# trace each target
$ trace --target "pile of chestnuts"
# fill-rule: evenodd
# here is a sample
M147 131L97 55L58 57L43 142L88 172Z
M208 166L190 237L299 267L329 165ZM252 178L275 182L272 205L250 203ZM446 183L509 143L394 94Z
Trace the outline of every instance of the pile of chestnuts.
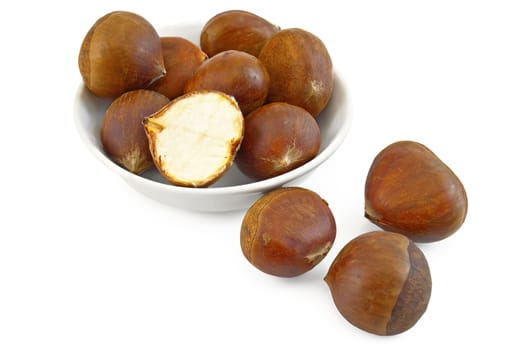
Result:
M359 235L346 244L333 261L324 279L330 289L335 305L344 318L357 327L368 332L380 335L394 335L405 331L412 327L425 312L430 299L432 285L431 274L426 258L415 242L434 242L448 237L460 228L467 214L467 198L465 189L456 175L430 150L422 144L412 141L402 141L391 144L378 154L370 167L365 186L365 217L386 231L374 231ZM241 246L243 253L250 263L263 272L282 277L296 276L310 270L326 256L335 241L336 227L334 218L326 202L316 194L306 189L293 187L274 190L261 197L247 210L241 226Z
M98 19L85 36L79 54L79 69L85 85L94 95L114 99L104 116L101 128L101 142L107 157L136 175L155 167L166 180L175 185L191 187L205 187L214 183L236 162L243 173L255 180L262 180L282 174L305 164L318 154L321 143L321 134L316 118L327 105L333 93L334 83L332 60L323 42L311 32L297 28L283 29L248 11L232 10L220 13L213 17L202 27L199 46L181 37L161 37L146 19L134 13L123 11L114 11Z
M79 53L79 67L85 86L96 96L113 99L103 118L100 136L104 150L114 162L137 175L155 166L170 183L178 186L203 187L215 183L235 161L242 172L256 180L277 176L304 164L316 156L320 147L320 132L316 118L330 100L334 84L331 58L322 41L312 33L302 29L283 29L256 15L245 11L233 10L217 14L203 26L199 46L181 37L160 37L152 25L140 15L123 11L112 12L97 20L85 37ZM428 308L432 285L431 274L425 256L416 243L437 241L447 238L461 227L467 215L467 196L463 185L454 172L427 147L415 141L400 141L389 145L379 153L371 164L365 183L365 217L383 230L363 233L349 241L336 256L324 278L337 309L348 322L365 331L380 335L395 335L414 326ZM302 187L285 187L270 191L257 200L245 213L240 227L240 244L243 255L256 268L268 274L280 277L293 277L309 272L325 258L336 240L336 221L327 202L315 192Z

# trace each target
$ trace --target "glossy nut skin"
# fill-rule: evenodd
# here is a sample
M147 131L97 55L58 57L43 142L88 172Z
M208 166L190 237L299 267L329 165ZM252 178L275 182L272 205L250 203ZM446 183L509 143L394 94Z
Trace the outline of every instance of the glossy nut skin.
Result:
M383 231L373 231L359 236L350 241L338 254L330 267L325 279L330 289L336 307L346 320L357 327L368 332L379 335L394 335L408 330L419 320L426 310L431 296L432 282L429 267L426 259L422 252L411 240L400 234Z
M315 119L306 111L302 108L285 103L276 102L267 104L250 113L245 119L245 135L236 160L239 169L246 175L256 180L260 180L276 176L297 168L312 159L318 154L321 142L321 135L319 127Z
M149 88L158 92L166 96L171 100L183 94L185 85L193 76L198 67L207 59L207 55L198 47L190 41L180 37L162 37L160 38L166 72L166 75L152 84Z
M104 150L109 157L115 162L133 173L138 174L153 167L153 163L151 154L149 150L148 141L142 125L142 119L156 112L168 103L169 99L163 95L151 90L140 89L127 92L120 96L112 102L106 111L101 124L101 141Z
M228 50L220 53L206 60L196 71L192 79L190 79L185 88L186 93L199 90L217 90L233 96L236 100L241 110L245 116L265 103L270 83L268 74L265 68L257 58L244 52L233 50Z
M427 147L414 141L399 141L388 146L377 155L370 168L365 185L365 215L370 221L386 230L402 233L417 242L432 242L442 240L457 231L463 223L467 214L468 202L466 192L462 183L450 168L445 164Z
M263 47L258 57L267 69L271 82L268 95L268 102L285 102L302 107L315 117L325 108L331 98L334 86L333 66L332 61L327 49L321 39L306 30L295 28L282 30L274 35Z
M245 215L241 227L240 242L243 254L251 264L265 273L281 277L292 277L300 275L310 270L324 258L332 246L336 233L336 225L333 215L326 202L315 192L299 187L288 187L274 190L266 194L255 202L248 210Z
M166 72L163 59L160 39L154 27L144 18L134 13L123 11L114 11L98 19L88 32L82 43L78 59L79 69L85 85L91 91L98 96L115 98L127 91L145 88L163 76Z
M218 14L211 18L204 26L201 32L200 39L200 45L203 51L211 57L221 52L229 50L237 50L246 52L257 57L262 47L270 37L279 31L279 27L274 25L265 19L250 12L239 10L230 10Z

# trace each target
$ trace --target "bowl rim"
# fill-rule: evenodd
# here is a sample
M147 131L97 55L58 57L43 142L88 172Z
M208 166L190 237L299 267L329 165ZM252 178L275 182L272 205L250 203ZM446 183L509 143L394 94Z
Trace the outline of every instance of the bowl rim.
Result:
M343 142L348 134L351 125L352 105L350 96L344 93L346 103L342 104L344 116L337 132L324 149L310 161L298 167L283 174L270 178L249 183L229 186L196 188L197 187L186 187L163 183L130 172L115 163L102 152L89 138L81 123L75 102L80 100L80 94L84 93L87 89L81 81L75 94L73 102L73 114L75 126L83 142L93 154L109 168L115 171L129 183L133 182L137 182L144 186L154 187L158 190L174 193L189 195L207 195L214 196L223 194L248 193L252 193L265 192L272 189L293 181L309 173L330 158ZM333 68L333 72L335 81L335 85L339 85L343 92L349 89L341 78L337 70Z

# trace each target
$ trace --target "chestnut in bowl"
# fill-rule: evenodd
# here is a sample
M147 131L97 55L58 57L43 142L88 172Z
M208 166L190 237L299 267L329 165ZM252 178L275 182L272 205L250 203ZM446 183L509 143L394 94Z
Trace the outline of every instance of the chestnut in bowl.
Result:
M81 83L73 101L75 123L80 137L90 151L113 172L118 175L135 190L154 200L169 205L189 210L215 212L246 209L262 195L270 190L287 185L293 185L300 184L302 180L333 155L345 139L349 129L351 120L350 98L348 94L348 90L336 67L334 71L335 83L333 95L328 105L316 119L320 128L321 140L320 149L316 157L299 167L283 174L264 180L256 181L243 174L235 164L214 184L206 188L192 188L182 187L170 184L155 170L146 171L138 175L133 174L116 164L105 154L100 141L100 127L103 115L112 100L98 97L93 94ZM176 36L183 37L195 43L199 43L199 36L203 23L190 23L159 28L159 35L164 36Z

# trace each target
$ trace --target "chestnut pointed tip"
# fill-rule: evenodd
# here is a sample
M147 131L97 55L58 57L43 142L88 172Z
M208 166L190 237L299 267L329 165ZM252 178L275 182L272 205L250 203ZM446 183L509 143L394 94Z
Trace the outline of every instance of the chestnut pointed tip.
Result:
M330 287L330 277L328 273L323 277L323 281Z
M157 133L161 132L164 128L165 127L161 124L155 121L154 115L153 115L145 117L142 121L143 125L148 133Z
M166 68L165 68L164 64L160 64L158 70L158 74L153 77L147 85L149 87L161 79L166 76L167 72Z
M364 212L364 217L372 223L378 226L381 226L381 220L377 214L368 207L366 205Z

